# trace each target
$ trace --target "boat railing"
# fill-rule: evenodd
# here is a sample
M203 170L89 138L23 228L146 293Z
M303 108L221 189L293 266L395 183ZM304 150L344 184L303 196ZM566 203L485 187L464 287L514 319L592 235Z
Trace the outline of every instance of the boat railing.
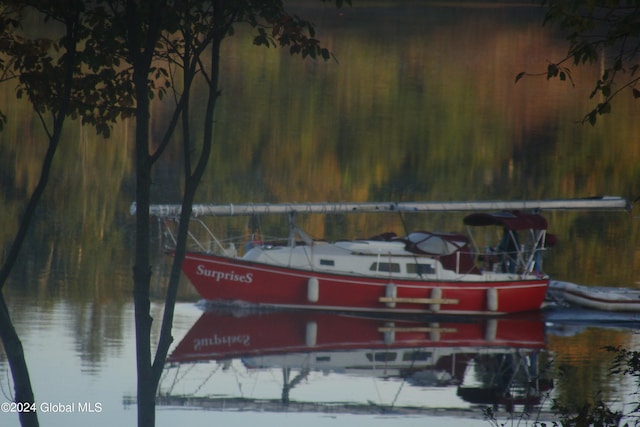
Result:
M508 273L524 275L535 272L540 273L541 267L541 256L544 248L528 249L523 245L517 250L513 250L509 251L496 249L496 247L486 246L484 250L473 250L469 251L470 256L475 260L475 263L481 271L499 273Z
M459 249L446 267L443 263L445 257L433 255L429 257L439 261L434 264L433 274L440 275L440 268L451 271L458 275L477 274L481 271L500 273L526 274L541 273L541 256L544 249L544 232L536 236L537 240L528 242L519 246L516 250L508 251L488 246L482 251L478 250L474 243L471 248ZM201 218L191 218L191 224L197 224L196 228L190 226L188 233L188 249L200 252L234 257L238 256L238 248L248 250L255 242L254 238L241 237L233 239L219 239L207 224ZM163 223L164 249L173 250L177 243L177 232L178 218L163 217L158 219ZM393 275L393 271L389 271L390 267L383 269L385 254L378 254L379 261L376 268L381 268L375 273L380 275L385 274ZM274 246L285 246L291 243L285 238L271 240L263 238L259 240L260 244L270 242ZM301 240L298 244L307 244L306 240Z
M539 275L543 274L542 266L543 256L548 246L546 230L542 229L512 230L506 230L502 237L498 236L491 237L488 235L478 241L468 226L468 234L472 250L472 256L481 270L486 271L524 275L534 274ZM500 239L499 244L495 242Z
M235 256L237 253L234 241L225 241L217 238L213 232L205 222L198 218L191 218L190 224L197 224L197 233L190 225L188 233L188 247L199 252L224 254L230 256ZM163 231L164 245L166 249L174 249L177 243L177 232L178 218L165 217L160 219L163 221Z

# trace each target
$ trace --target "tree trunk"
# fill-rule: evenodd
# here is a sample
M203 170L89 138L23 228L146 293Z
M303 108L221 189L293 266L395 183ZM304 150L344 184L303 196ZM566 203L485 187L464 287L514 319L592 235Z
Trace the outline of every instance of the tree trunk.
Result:
M51 168L61 135L63 116L50 139L48 147L43 163L39 180L32 194L20 223L19 228L8 255L0 271L0 337L2 341L11 371L14 383L15 397L15 402L27 405L31 409L35 409L35 399L21 341L13 325L3 292L3 288L18 258L19 252L25 241L29 227L35 215L37 206L43 194L48 183ZM22 427L37 427L39 423L37 415L35 411L19 411L19 417ZM66 110L61 113L65 115Z
M136 174L136 227L133 300L134 299L136 342L138 422L138 427L153 427L155 423L155 390L151 366L151 333L152 319L150 313L150 287L151 277L150 244L150 216L149 211L152 162L149 153L149 143L150 105L147 81L150 64L142 54L138 54L134 61L134 82L137 100L136 115L135 152Z
M64 76L63 89L60 95L60 103L58 111L53 114L53 131L49 137L49 141L38 182L30 198L24 213L21 219L18 231L7 256L0 270L0 334L14 381L15 395L15 402L25 404L32 410L19 411L20 422L23 427L39 426L34 395L21 341L12 323L7 305L2 290L18 258L19 252L26 238L29 227L35 215L37 206L48 184L52 164L61 138L63 127L69 108L73 83L73 78L75 67L76 40L73 28L78 23L74 20L65 20L67 37L64 44L66 51L64 63Z
M149 213L151 174L151 164L148 151L149 131L149 103L147 90L146 73L141 72L136 81L136 93L138 104L136 119L136 218L136 237L134 279L134 295L137 366L138 427L144 426L153 427L155 423L155 388L151 368L151 348L150 343L152 319L150 315L150 285L151 277L150 254L150 217Z
M164 1L160 0L151 4L139 3L134 0L127 0L125 4L125 16L129 59L133 65L133 79L136 101L135 161L136 169L136 231L133 279L134 283L133 295L136 338L138 427L155 427L155 396L156 390L151 362L151 332L152 320L150 312L150 291L151 273L150 250L150 217L149 213L151 176L153 161L149 153L150 103L148 81L155 46L160 34L161 17ZM144 20L148 26L143 25Z
M189 140L190 135L189 122L188 93L185 94L186 100L183 112L183 125L184 151L185 185L175 251L165 303L165 307L159 343L154 362L154 379L159 382L170 345L173 339L172 334L173 319L182 263L186 254L186 246L192 207L198 187L202 179L211 154L213 142L214 115L216 102L219 96L218 82L220 59L220 48L225 33L221 31L212 40L209 90L205 116L202 146L202 150L194 171L191 171L191 162L189 158L191 151ZM185 80L185 87L187 91L191 88L190 80ZM216 10L223 10L219 3L215 3ZM218 29L222 27L222 22L217 22ZM193 78L185 75L186 79ZM222 16L221 12L215 16Z
M39 425L34 398L34 394L31 385L30 378L23 350L22 344L16 331L11 321L6 303L2 292L0 292L0 337L2 341L13 378L15 395L14 402L25 404L29 410L19 411L18 413L20 421L22 427L38 427Z

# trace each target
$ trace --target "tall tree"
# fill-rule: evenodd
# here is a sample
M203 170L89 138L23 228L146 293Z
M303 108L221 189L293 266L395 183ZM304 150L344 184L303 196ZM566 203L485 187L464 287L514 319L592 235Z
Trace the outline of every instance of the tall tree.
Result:
M80 0L62 1L32 0L27 2L11 1L0 2L3 32L0 49L8 60L0 64L5 80L19 81L17 94L26 94L43 123L47 124L45 113L50 114L49 150L43 164L43 175L21 223L16 242L0 274L0 288L8 276L46 183L54 153L61 139L63 124L67 116L80 117L83 123L93 125L98 132L108 136L111 123L116 119L135 116L136 236L133 295L134 299L138 382L138 426L155 425L155 395L172 338L171 331L181 263L184 257L190 214L196 191L209 159L213 142L213 119L216 102L219 97L220 49L224 39L234 34L236 26L245 25L255 30L254 45L288 47L290 54L327 60L332 55L317 41L313 24L287 12L282 0L186 0L180 3L161 0L98 0L89 4ZM178 237L158 346L152 356L150 300L150 191L153 166L162 155L181 121L185 184ZM66 30L58 41L50 37L30 40L17 32L23 15L26 6L49 22L60 22ZM166 97L170 88L177 103L171 119L162 131L161 141L156 145L150 140L152 99ZM208 90L202 139L196 142L191 129L190 96L196 78L202 79ZM27 375L25 384L16 384L16 398L33 402L33 396ZM177 69L183 79L177 84L173 78ZM8 313L3 299L0 303L0 314ZM34 414L33 421L25 420L23 425L38 425ZM321 0L341 6L344 0ZM15 333L7 342L19 340ZM21 345L20 356L26 372Z
M46 150L42 163L40 177L30 196L19 223L19 227L0 268L0 334L14 380L15 401L35 410L34 396L21 342L13 324L3 290L17 259L35 215L38 204L48 184L52 165L62 137L64 123L71 116L82 116L85 122L95 124L107 134L108 128L103 121L106 115L94 114L87 101L96 97L99 90L93 84L103 70L104 63L101 57L80 47L91 35L84 23L84 7L82 1L54 2L32 0L28 1L3 1L0 5L0 56L0 82L15 85L17 98L26 97L46 133ZM33 31L22 26L25 16L34 17L52 25L49 36L32 36ZM23 426L38 426L37 411L31 410L18 413ZM4 113L0 113L0 130L7 117ZM86 67L90 67L91 72L82 71Z
M136 195L137 234L136 245L136 263L134 276L138 370L138 426L152 426L155 421L155 396L168 351L173 338L171 333L181 265L184 258L191 210L198 186L208 163L213 142L213 129L215 105L220 95L219 84L221 46L224 39L233 34L237 25L247 24L257 31L253 41L257 45L288 47L291 54L299 54L303 57L330 59L331 55L316 39L313 24L287 12L282 1L234 1L216 0L204 2L195 0L183 2L172 9L166 7L162 16L167 27L161 34L147 33L147 42L153 39L160 48L155 54L171 66L177 67L182 74L181 93L175 91L176 107L167 132L154 152L148 154L149 146L148 136L136 132L138 188ZM149 238L149 179L153 163L158 159L170 140L170 135L180 117L182 121L182 139L185 180L176 249L165 304L160 336L153 362L150 352L151 318L149 312L150 299ZM191 133L190 95L195 77L200 77L208 89L201 141L195 145ZM158 68L153 71L165 76L174 74ZM151 13L148 22L159 19ZM142 117L145 113L137 110L136 117ZM152 29L152 24L137 27ZM135 126L146 126L139 120ZM335 2L339 7L343 2L339 0ZM129 55L136 54L130 47ZM145 65L147 73L153 70ZM179 85L171 84L174 89ZM142 108L139 102L136 108Z

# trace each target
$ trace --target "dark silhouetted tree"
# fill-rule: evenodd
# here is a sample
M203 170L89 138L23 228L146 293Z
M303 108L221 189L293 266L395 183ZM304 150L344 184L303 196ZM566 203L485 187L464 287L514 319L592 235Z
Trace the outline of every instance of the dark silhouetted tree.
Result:
M62 125L67 117L80 118L82 123L94 126L98 133L108 136L114 120L135 117L136 235L133 287L135 317L138 396L138 426L155 425L155 395L172 338L171 333L180 269L184 255L192 203L209 159L213 142L213 115L219 95L220 48L224 39L233 35L237 26L244 25L254 30L254 45L287 48L292 55L326 60L331 58L330 52L321 46L312 23L288 12L282 0L188 0L177 2L162 0L97 0L93 2L32 0L26 2L0 1L3 34L0 49L5 59L0 64L4 80L17 82L19 96L27 96L48 132L49 148L43 166L42 177L30 201L13 246L0 274L0 289L6 280L16 259L38 201L46 185L53 156L61 138ZM163 153L181 123L185 182L176 251L166 298L160 336L156 351L152 355L150 300L150 186L153 166ZM190 96L195 78L201 78L208 89L202 140L194 141L189 111ZM36 14L45 21L61 23L66 31L56 39L52 37L28 39L21 33L20 21L26 11ZM156 145L151 140L151 104L154 99L166 99L170 90L176 103L171 119L158 134L164 135ZM15 398L34 401L27 374L23 397ZM349 0L321 0L340 6ZM174 77L178 68L182 79L177 85ZM22 387L16 383L16 394L23 396ZM7 312L3 299L0 303L0 313Z

